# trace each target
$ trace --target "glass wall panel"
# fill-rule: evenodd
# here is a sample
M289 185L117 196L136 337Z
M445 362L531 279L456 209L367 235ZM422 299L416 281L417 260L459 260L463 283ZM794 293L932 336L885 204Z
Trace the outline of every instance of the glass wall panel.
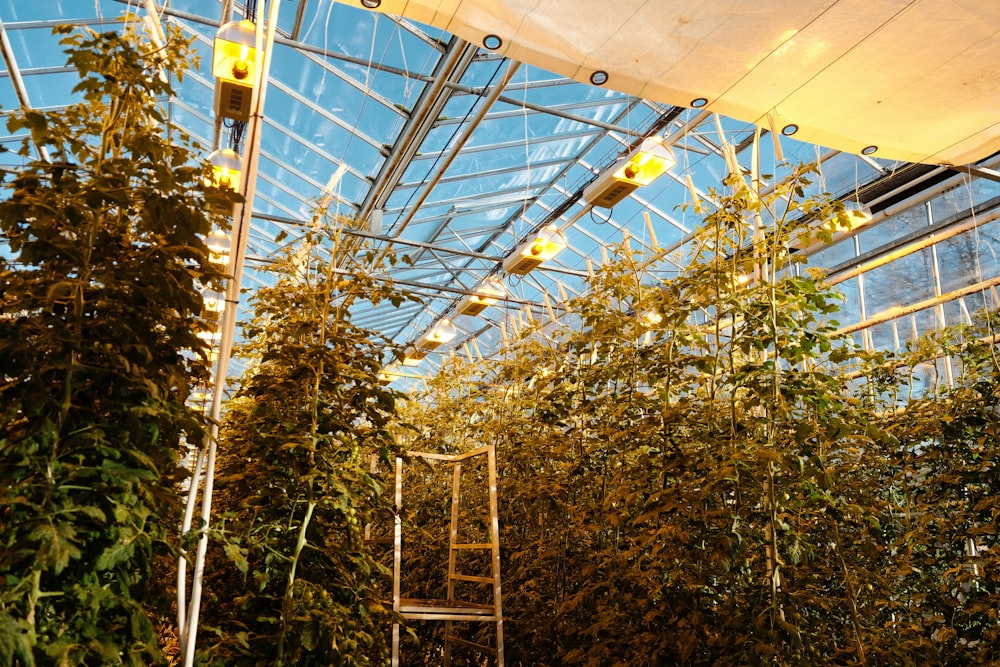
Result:
M941 273L941 288L943 293L947 293L955 289L978 283L990 278L1000 275L1000 221L995 221L941 242L937 246L938 259Z
M891 217L884 221L862 231L858 235L861 253L864 254L877 249L901 237L924 228L929 224L924 205L917 205Z
M834 315L834 319L838 322L840 326L846 326L855 324L861 320L858 286L858 280L856 277L835 285L834 289L842 295L843 299L839 304L839 311Z
M929 249L924 249L864 273L866 311L869 318L893 307L900 307L931 298L935 296L932 266L932 255Z

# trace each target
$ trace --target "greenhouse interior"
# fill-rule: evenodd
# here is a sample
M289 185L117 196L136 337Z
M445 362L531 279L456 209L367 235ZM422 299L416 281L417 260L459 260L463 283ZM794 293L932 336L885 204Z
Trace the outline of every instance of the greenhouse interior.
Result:
M0 480L0 666L60 665L849 666L1000 665L1000 332L1000 4L975 0L629 1L539 0L0 0Z

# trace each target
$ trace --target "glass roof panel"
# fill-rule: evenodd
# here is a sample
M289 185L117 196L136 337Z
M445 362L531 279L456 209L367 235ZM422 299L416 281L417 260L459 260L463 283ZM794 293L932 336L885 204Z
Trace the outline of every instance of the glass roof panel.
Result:
M247 279L250 286L268 282L267 262L300 235L316 201L326 192L332 211L347 215L384 209L384 220L365 242L412 256L414 268L399 263L387 274L423 295L426 303L395 308L365 304L358 315L402 344L413 339L484 278L500 274L501 260L538 228L553 223L563 227L570 247L526 277L502 276L513 297L478 318L460 317L460 328L488 353L503 342L495 322L511 322L526 304L543 313L546 293L554 304L582 289L589 267L601 263L601 247L620 242L626 233L637 243L668 248L680 261L687 236L701 221L683 206L695 196L708 204L729 171L725 153L735 156L746 179L756 156L765 188L789 174L789 164L823 162L812 191L824 189L841 196L905 197L905 183L890 180L909 165L838 153L738 121L690 109L675 108L569 80L526 64L518 65L439 30L325 0L289 0L279 5L279 27L266 95ZM69 103L76 76L62 71L64 60L50 26L60 20L104 22L106 27L136 3L117 0L0 1L0 14L31 105L44 108ZM212 41L222 13L222 1L171 0L162 17L198 38L199 66L177 85L170 120L201 143L206 152L231 140L229 123L215 136L214 83L209 74ZM587 184L642 137L661 134L672 143L678 164L668 175L637 191L610 209L587 207L579 197ZM994 207L1000 182L966 175L967 186L945 188L930 206L935 223L972 207ZM861 318L858 284L864 285L868 314L883 306L873 294L872 283L931 270L929 250L914 254L898 266L871 271L840 286L852 296L846 317ZM907 212L857 236L862 253L880 249L890 239L918 232L929 224L925 215ZM992 264L994 242L984 234L975 242L963 235L942 246L939 261L960 262L975 246L985 276L1000 269ZM812 261L829 266L855 261L853 239L817 254ZM6 62L0 82L0 103L5 109L20 104ZM966 284L975 277L965 270L940 286ZM929 292L922 277L919 288L902 297L909 303ZM906 321L924 327L929 320L921 315ZM285 230L290 238L278 245L273 239ZM889 183L868 193L861 185ZM495 89L517 67L502 91Z

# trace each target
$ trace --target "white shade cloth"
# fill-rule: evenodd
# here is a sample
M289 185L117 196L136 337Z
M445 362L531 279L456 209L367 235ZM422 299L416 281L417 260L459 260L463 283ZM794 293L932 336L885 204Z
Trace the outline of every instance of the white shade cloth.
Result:
M673 105L691 106L698 97L707 100L706 109L771 130L797 126L794 138L855 154L871 146L875 157L916 162L957 165L971 163L1000 150L1000 0L587 0L383 0L377 11L400 16L445 30L482 46L489 34L501 39L496 53L587 83L595 71L607 72L607 88Z

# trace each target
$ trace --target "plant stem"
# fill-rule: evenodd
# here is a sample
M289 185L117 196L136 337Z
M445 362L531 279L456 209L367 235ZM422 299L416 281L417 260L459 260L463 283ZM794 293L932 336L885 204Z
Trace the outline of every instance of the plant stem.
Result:
M296 545L291 560L282 607L276 655L276 666L284 665L285 640L287 635L293 597L293 589L295 581L297 568L302 551L306 543L306 532L316 505L315 500L310 500L307 504L306 512L299 529Z
M842 555L840 534L837 522L835 519L833 525L836 542L836 553L841 564L844 575L845 587L850 605L852 622L854 628L856 641L858 652L858 656L863 667L868 665L862 639L861 625L857 608L856 595L852 581L845 560Z

